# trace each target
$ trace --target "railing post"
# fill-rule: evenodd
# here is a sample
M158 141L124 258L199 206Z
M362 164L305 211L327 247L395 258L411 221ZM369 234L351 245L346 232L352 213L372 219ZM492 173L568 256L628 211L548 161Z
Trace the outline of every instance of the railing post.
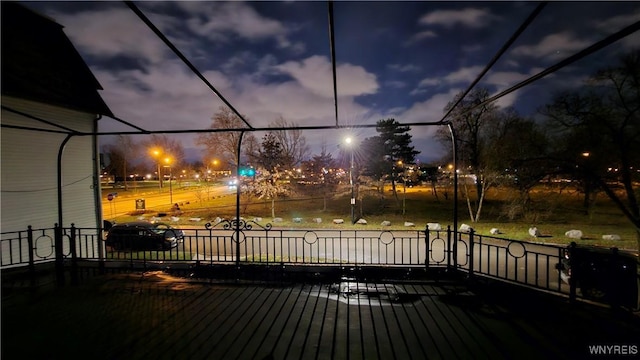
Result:
M97 235L97 240L96 245L97 243L98 256L99 260L98 261L99 274L105 274L105 262L106 252L103 233L104 235L106 228L104 220L103 222L103 227L98 229Z
M569 269L571 269L571 273L569 277L569 284L570 288L569 293L569 297L570 303L575 303L576 299L576 290L577 286L576 281L576 267L573 266L578 264L577 263L574 258L576 246L576 242L571 242L569 249Z
M429 266L430 259L429 255L430 239L430 234L429 229L427 224L424 231L425 235L425 269L428 270Z
M451 231L451 227L449 224L447 227L447 243L445 251L446 251L447 257L447 269L451 270L451 262L452 246Z
M64 257L62 235L62 228L57 222L54 226L54 242L55 264L56 280L58 286L63 286L65 281L64 276Z
M29 225L27 231L28 253L29 266L28 267L30 276L31 286L35 286L35 273L34 252L35 250L34 245L33 234L33 230L31 225Z
M469 257L468 261L469 265L469 278L472 278L474 275L474 229L471 229L469 233Z
M77 285L78 281L78 267L77 260L76 237L76 233L77 229L75 227L73 222L70 229L70 242L69 247L70 245L71 261L71 285Z

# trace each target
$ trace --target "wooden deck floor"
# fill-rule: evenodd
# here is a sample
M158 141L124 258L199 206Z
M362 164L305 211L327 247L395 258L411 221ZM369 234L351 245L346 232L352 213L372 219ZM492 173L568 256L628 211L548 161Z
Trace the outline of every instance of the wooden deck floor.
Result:
M291 285L208 284L185 282L160 273L145 275L112 275L81 286L34 293L12 291L2 297L2 359L50 358L55 359L81 358L102 359L496 359L507 358L530 359L583 357L588 355L588 345L609 344L637 344L640 332L637 320L613 316L609 310L541 303L534 307L526 301L516 307L481 296L456 283L388 284L342 283L343 290L350 286L350 293L337 293L331 284Z

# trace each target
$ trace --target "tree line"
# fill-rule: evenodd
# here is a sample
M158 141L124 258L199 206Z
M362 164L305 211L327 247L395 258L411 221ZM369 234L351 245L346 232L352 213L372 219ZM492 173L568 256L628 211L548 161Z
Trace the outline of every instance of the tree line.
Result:
M584 195L584 206L588 212L600 192L607 195L636 228L640 245L640 210L638 201L640 172L640 51L634 51L622 56L617 63L597 71L579 87L555 94L550 102L540 108L536 118L522 116L513 108L502 109L494 103L484 103L489 97L489 90L482 88L475 88L461 100L462 92L444 108L456 136L457 161L459 174L471 177L474 181L461 181L461 191L464 196L471 221L479 221L487 191L493 187L506 186L514 190L517 209L511 216L517 216L531 206L530 190L544 178L568 178L577 183ZM313 175L304 191L327 195L332 194L339 180L329 169L340 167L351 170L355 178L366 176L381 185L390 181L394 195L399 172L398 164L413 164L418 153L412 144L411 129L392 118L379 120L376 125L377 135L366 138L357 147L361 150L348 156L353 149L340 148L340 159L335 159L324 145L319 154L310 155L310 149L301 130L280 116L260 140L252 132L221 131L221 129L243 129L243 121L227 108L221 107L213 117L210 128L217 131L198 135L196 143L204 149L204 159L217 159L232 169L249 164L258 170L250 191L257 197L273 201L278 196L292 189L282 181L285 171L298 167ZM110 154L113 169L126 175L127 157L137 153L135 144L127 137L119 136L115 144L105 146L102 151ZM172 153L176 164L184 160L184 151L180 144L163 135L153 135L139 145L143 148L160 147ZM434 139L451 152L451 137L448 128L439 127ZM451 153L441 161L445 163L452 161Z
M629 221L635 226L640 246L640 210L638 202L640 175L640 51L634 51L620 57L617 63L596 71L581 86L555 94L550 102L538 110L539 119L522 117L513 108L501 109L493 103L478 106L490 97L487 89L476 89L469 93L452 112L450 120L457 136L458 168L462 174L473 174L477 180L473 187L462 181L462 191L466 200L470 219L477 222L480 218L483 201L488 188L504 185L510 186L517 192L520 211L525 211L531 203L530 190L544 178L565 178L577 183L584 197L584 208L588 212L594 204L597 194L603 193L612 200ZM451 143L448 130L440 129L435 137L450 149ZM456 102L457 98L447 105L446 112Z

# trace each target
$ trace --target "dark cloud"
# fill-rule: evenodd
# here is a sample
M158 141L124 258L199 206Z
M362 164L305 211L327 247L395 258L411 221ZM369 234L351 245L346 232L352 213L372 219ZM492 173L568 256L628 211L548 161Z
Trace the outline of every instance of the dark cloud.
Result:
M439 121L447 103L477 77L480 71L538 4L528 2L334 2L338 116L341 124L373 124L380 119L392 117L401 122ZM332 71L326 2L223 2L203 1L179 2L161 1L135 3L192 62L215 88L257 126L266 126L279 117L302 126L335 124ZM61 24L104 88L102 95L116 116L149 130L183 130L208 128L214 113L224 103L163 44L123 2L48 2L24 2L24 4L53 18ZM567 57L640 18L637 2L550 2L541 13L480 83L494 92L504 89ZM500 100L500 106L514 106L525 114L531 114L557 90L578 84L597 68L609 63L623 52L640 45L640 36L634 34L586 59ZM414 143L424 158L437 159L444 151L432 140L433 128L414 127ZM343 134L338 130L311 134L309 141L317 152L323 142L334 148ZM124 126L103 118L100 122L102 131L121 131ZM193 136L182 135L190 154L196 153ZM358 136L370 136L376 132L364 131Z

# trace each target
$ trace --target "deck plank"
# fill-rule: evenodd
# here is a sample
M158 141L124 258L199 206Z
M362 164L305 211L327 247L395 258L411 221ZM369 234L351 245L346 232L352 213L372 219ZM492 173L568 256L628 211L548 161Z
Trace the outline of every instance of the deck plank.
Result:
M329 291L329 285L209 284L181 282L167 284L133 277L112 282L101 282L88 289L80 287L61 288L46 294L24 292L2 297L3 327L16 331L3 331L3 359L35 358L220 359L424 359L576 358L588 351L587 344L615 340L631 344L637 343L639 326L620 314L584 305L576 307L556 301L544 309L532 307L539 302L531 302L523 309L520 296L503 300L504 293L495 294L455 285L431 283L394 285L409 294L405 301L385 299L384 290L377 294L366 289L347 295ZM571 340L562 336L576 332L581 336Z
M264 299L258 298L254 307L248 311L245 317L241 321L247 320L244 324L242 330L234 337L230 333L231 341L229 341L227 350L222 354L222 358L227 359L235 359L240 358L240 354L249 348L253 348L255 344L259 343L265 334L258 331L268 323L268 318L272 318L279 303L280 295L284 292L280 289L266 288Z
M486 336L479 331L474 322L469 319L466 308L473 306L474 298L462 293L450 293L448 294L440 295L434 304L438 309L451 328L455 329L461 344L467 353L473 354L474 358L491 358L490 354L495 353L495 349L489 349L481 344L485 343L490 348L491 344L485 341Z
M271 357L272 358L284 358L282 357L276 357L276 350L282 341L283 342L288 343L291 333L289 332L285 334L286 325L295 318L295 311L300 300L304 295L303 286L296 286L289 289L290 292L284 301L281 308L277 314L275 314L273 321L261 342L261 345L258 346L258 354L249 358L254 358L258 359Z
M309 339L309 333L313 323L316 309L320 299L317 295L321 288L319 285L308 286L306 292L307 297L306 299L304 308L298 319L295 330L290 343L287 358L294 359L304 359L309 358L315 355L315 352L306 347L309 341L314 342Z
M277 327L278 319L282 317L283 313L288 312L293 302L292 298L297 295L296 288L290 287L278 290L280 290L269 308L265 312L261 322L256 327L248 338L253 340L248 341L246 345L242 347L240 353L234 358L243 359L262 359L269 356L272 348L273 337L271 337L279 331Z
M379 359L395 359L396 355L393 341L392 340L393 336L388 327L384 312L379 299L370 299L370 309L373 322L373 330L375 333L377 349L379 354Z
M430 298L426 291L421 286L409 285L404 287L408 293L419 295L418 299L411 304L414 306L406 306L405 309L408 317L414 319L414 324L416 331L416 336L422 341L425 352L425 357L431 359L445 359L445 352L451 353L452 349L448 345L443 333L434 322L426 307L422 302Z
M370 308L371 304L369 298L365 299L359 299L358 307L360 323L360 333L364 359L375 359L380 358L378 351L378 346L376 339L375 327L373 325L373 316Z
M437 304L438 290L434 289L430 286L420 285L419 289L424 295L416 305L416 309L422 316L425 321L434 341L438 346L439 354L446 359L464 359L473 358L473 354L469 353L458 333L457 329L453 328L451 324L441 311Z
M231 328L237 321L238 311L251 305L254 300L262 291L258 288L239 288L231 290L224 289L221 291L233 291L235 296L231 297L225 301L225 305L215 309L208 318L200 320L205 327L201 334L197 334L197 343L201 344L202 351L199 358L220 358L221 351L224 351L224 344L219 346L224 335L228 333ZM215 304L211 304L210 306L215 306Z
M299 324L307 306L310 296L309 292L310 286L302 286L302 287L291 310L287 315L285 320L282 324L281 330L278 338L272 351L273 358L278 359L287 359L293 347L299 347L299 344L294 343L294 338L298 329ZM299 349L293 349L294 353Z
M393 356L397 359L407 359L411 358L406 344L406 340L402 330L395 313L394 305L384 301L380 301L381 306L380 307L383 317L385 326L386 326L390 342L393 348ZM379 284L375 284L375 287L380 289L382 291Z
M350 343L348 327L348 318L349 304L336 298L336 305L335 326L333 334L332 351L331 358L342 359L347 359ZM350 300L348 296L344 300Z
M304 351L301 358L306 359L316 359L319 353L321 347L326 345L322 343L322 336L326 318L325 317L328 300L329 300L326 285L316 285L312 290L312 295L317 296L317 298L309 326L307 330L307 334L304 345Z
M353 296L349 298L347 310L347 321L348 347L349 359L363 359L363 349L364 345L362 342L362 333L360 315L360 296Z
M423 359L427 357L427 348L425 347L424 340L419 336L423 333L420 330L422 324L412 311L415 307L413 302L413 298L409 298L409 299L397 302L391 307L397 320L411 358L416 359ZM407 288L403 286L398 286L396 287L407 293Z
M202 314L195 309L201 309L203 304L214 303L218 303L226 293L218 291L212 291L206 288L200 288L191 292L183 291L182 286L178 286L172 290L167 289L157 294L150 294L142 293L146 306L150 308L171 309L176 310L168 312L166 316L163 320L163 326L158 330L163 332L154 338L153 336L147 344L156 348L163 353L176 355L181 354L189 349L191 342L191 337L182 337L172 342L163 341L164 338L173 338L175 333L182 333L191 334L198 325L198 319L202 318ZM155 304L152 302L156 302L161 299L159 303Z
M332 293L328 293L325 295L323 321L318 344L318 350L316 353L315 359L329 359L332 357L334 342L334 334L336 327L336 317L338 302L337 298L339 295Z

